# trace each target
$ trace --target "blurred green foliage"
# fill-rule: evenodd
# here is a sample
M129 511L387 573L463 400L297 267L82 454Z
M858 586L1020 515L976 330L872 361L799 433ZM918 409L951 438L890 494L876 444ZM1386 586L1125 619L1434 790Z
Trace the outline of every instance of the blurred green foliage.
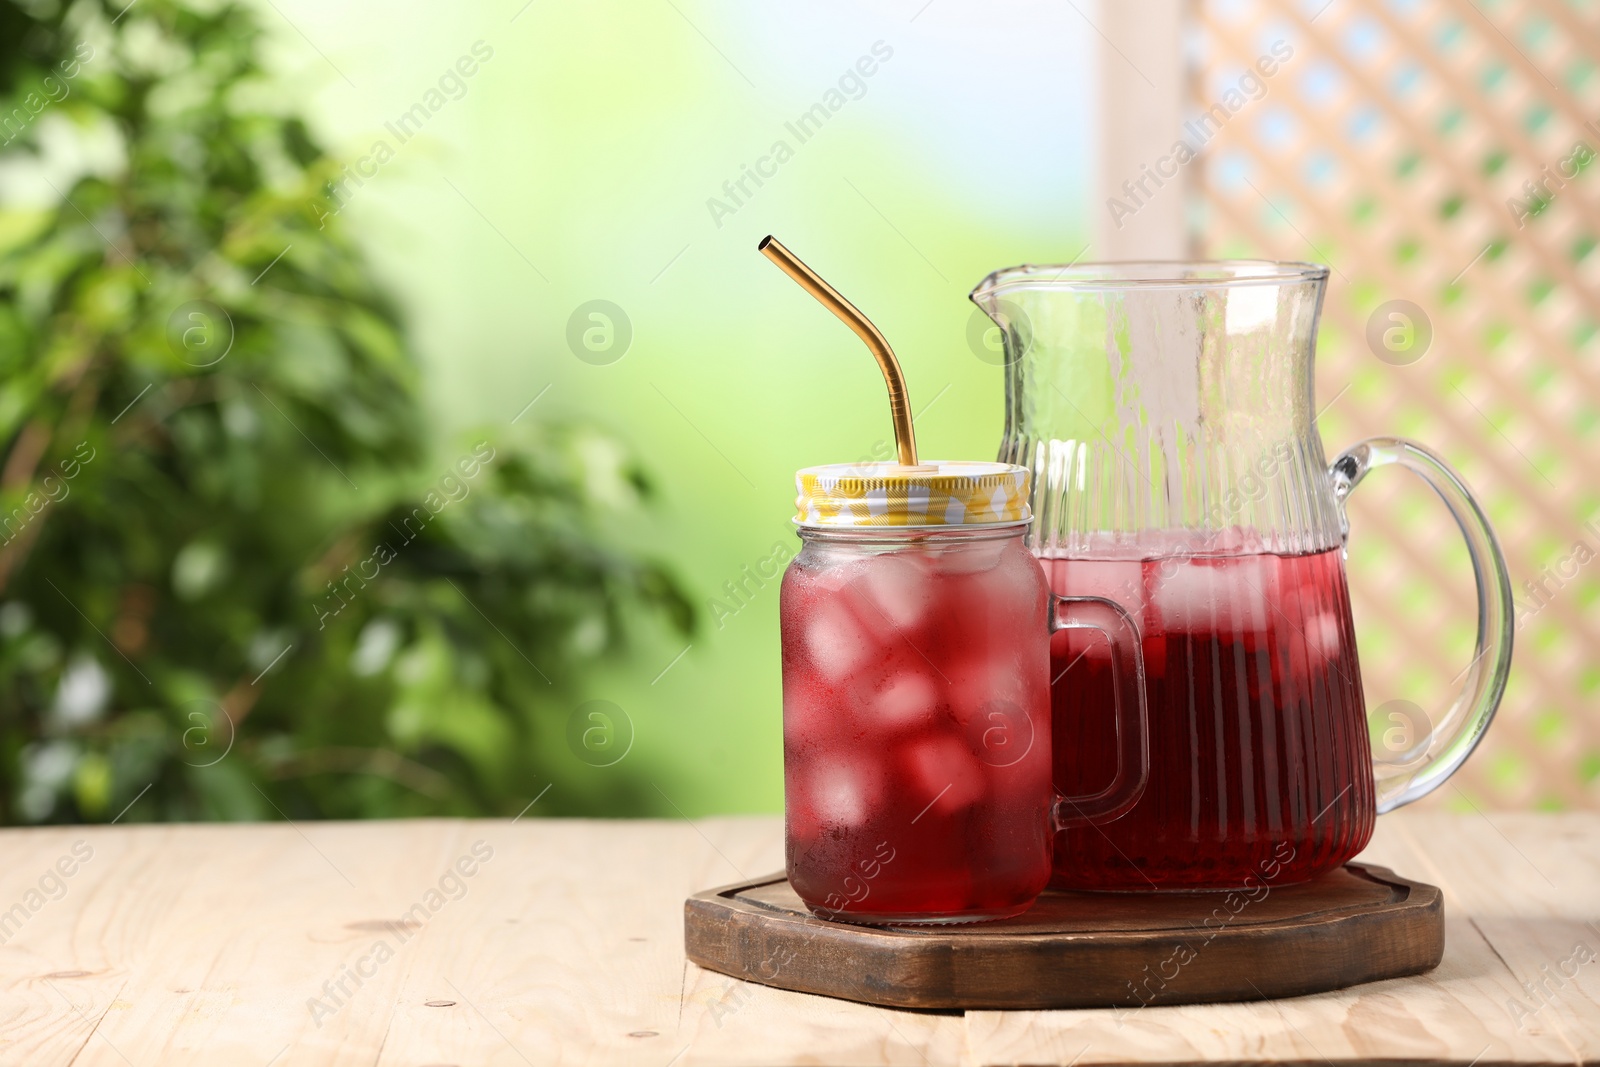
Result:
M561 784L540 812L594 810L599 780L566 750L572 687L621 648L641 605L680 633L694 625L689 600L665 567L609 544L603 533L652 496L644 471L611 439L584 426L541 424L536 408L510 426L454 442L432 441L400 315L378 289L338 219L316 208L337 168L297 116L281 113L259 62L259 29L252 11L232 2L0 0L0 167L10 188L45 192L0 200L0 734L0 822L108 821L137 799L124 821L516 813L549 782ZM610 779L607 805L629 807L627 780Z

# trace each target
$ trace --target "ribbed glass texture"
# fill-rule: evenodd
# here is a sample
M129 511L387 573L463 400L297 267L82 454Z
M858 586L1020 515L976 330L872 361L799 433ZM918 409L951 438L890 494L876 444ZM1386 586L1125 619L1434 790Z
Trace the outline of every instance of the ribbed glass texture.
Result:
M1034 474L1034 545L1041 554L1104 551L1107 533L1125 550L1153 544L1164 554L1177 536L1194 548L1232 528L1255 531L1264 550L1289 553L1315 551L1340 543L1341 525L1319 438L1313 431L1312 353L1326 269L1304 264L1238 262L1184 265L1165 263L1013 268L988 277L973 296L1007 334L1006 424L999 458L1029 467Z
M1056 838L1054 884L1092 889L1191 889L1299 882L1345 862L1367 843L1375 818L1373 774L1342 558L1343 516L1314 424L1313 348L1326 269L1305 264L1237 263L1021 267L991 275L972 296L1006 332L1006 425L999 458L1033 470L1031 544L1058 594L1104 596L1122 604L1139 623L1148 675L1150 771L1145 793L1130 812L1110 824L1062 830ZM1097 637L1062 632L1052 645L1052 724L1055 782L1063 792L1082 794L1111 778L1117 750L1108 704L1109 660Z

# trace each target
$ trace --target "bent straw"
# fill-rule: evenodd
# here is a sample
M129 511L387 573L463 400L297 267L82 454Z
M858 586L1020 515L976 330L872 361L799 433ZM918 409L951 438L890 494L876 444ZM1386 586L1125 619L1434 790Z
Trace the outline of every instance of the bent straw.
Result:
M896 357L884 336L865 315L770 234L757 245L761 252L855 332L872 352L884 376L888 389L892 421L899 461L902 466L918 466L912 418L904 376Z

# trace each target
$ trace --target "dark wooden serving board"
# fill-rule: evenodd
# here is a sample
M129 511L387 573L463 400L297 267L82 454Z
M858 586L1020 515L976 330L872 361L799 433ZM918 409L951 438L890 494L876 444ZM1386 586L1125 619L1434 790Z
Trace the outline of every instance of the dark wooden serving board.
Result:
M1047 891L1026 914L1012 919L968 925L931 927L869 927L822 920L810 915L781 873L701 893L685 902L685 940L689 960L734 977L777 987L894 1007L932 1009L1037 1009L1172 1004L1295 996L1431 970L1443 957L1443 899L1438 888L1399 877L1384 867L1352 864L1308 884L1271 889L1254 901L1222 893L1095 894Z

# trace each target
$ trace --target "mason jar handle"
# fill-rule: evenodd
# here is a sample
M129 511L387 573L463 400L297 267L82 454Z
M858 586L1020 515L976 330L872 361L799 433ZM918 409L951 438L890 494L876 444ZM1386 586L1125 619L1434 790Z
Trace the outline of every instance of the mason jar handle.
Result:
M1098 597L1063 597L1051 593L1050 633L1071 629L1093 629L1104 633L1110 644L1117 741L1117 764L1112 782L1100 792L1081 796L1057 795L1054 804L1054 824L1056 829L1110 822L1127 813L1142 796L1149 775L1148 712L1145 689L1145 670L1139 631L1130 614L1114 601Z
M1422 478L1443 500L1464 536L1476 582L1477 602L1477 632L1473 658L1465 672L1465 683L1445 713L1429 726L1425 751L1414 761L1398 765L1375 762L1378 813L1387 812L1424 796L1444 782L1473 751L1490 725L1505 690L1512 658L1514 614L1511 586L1503 554L1484 512L1457 474L1439 457L1414 442L1391 438L1370 438L1341 453L1331 464L1330 473L1346 536L1349 522L1344 513L1345 499L1372 469L1397 464Z

